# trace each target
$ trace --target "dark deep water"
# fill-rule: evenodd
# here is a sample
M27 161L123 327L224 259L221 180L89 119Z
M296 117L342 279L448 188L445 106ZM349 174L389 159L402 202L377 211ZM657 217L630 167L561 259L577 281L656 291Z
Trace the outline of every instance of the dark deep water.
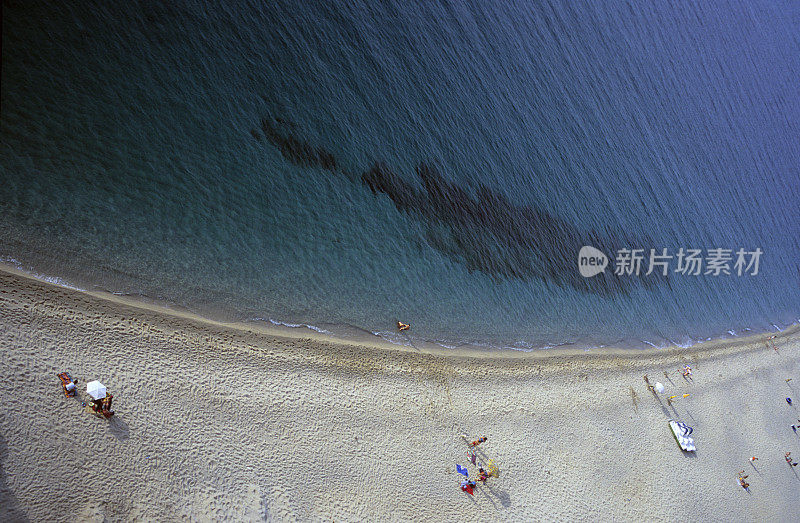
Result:
M507 2L448 5L391 3L319 4L310 2L232 3L211 10L205 3L90 5L3 2L0 198L0 257L23 268L77 285L162 299L208 315L310 325L347 336L368 330L403 343L392 331L395 319L411 322L413 339L522 349L563 345L663 345L782 327L800 319L800 7L796 2L734 2L724 7L611 5L564 1L540 5ZM658 250L732 248L731 275L681 275L673 258L668 276L614 275L613 254L623 247ZM577 254L582 245L594 245L613 259L605 273L588 280L578 273ZM737 275L733 266L738 248L763 250L757 275Z

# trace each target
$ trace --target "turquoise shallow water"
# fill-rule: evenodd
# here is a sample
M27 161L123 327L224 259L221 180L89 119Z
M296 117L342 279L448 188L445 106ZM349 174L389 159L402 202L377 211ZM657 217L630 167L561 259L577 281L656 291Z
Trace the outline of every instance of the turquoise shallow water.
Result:
M724 9L651 7L562 2L536 7L522 3L440 5L272 3L267 6L232 3L213 9L189 2L165 6L136 3L77 7L4 4L0 184L0 256L36 273L59 277L77 286L152 297L225 318L303 324L345 335L371 331L393 339L392 324L398 318L413 324L412 339L521 349L567 345L659 345L779 328L800 318L800 83L800 8L794 3L732 3ZM577 273L577 249L591 244L610 254L620 248L762 249L757 276L675 274L666 277L600 276L588 281Z

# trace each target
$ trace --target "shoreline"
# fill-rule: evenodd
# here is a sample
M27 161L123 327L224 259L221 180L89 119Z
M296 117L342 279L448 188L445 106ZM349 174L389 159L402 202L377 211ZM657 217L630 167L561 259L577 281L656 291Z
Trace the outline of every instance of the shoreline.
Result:
M509 349L498 349L484 350L460 347L451 349L434 344L417 346L397 345L377 336L360 340L350 340L324 334L308 329L299 334L296 328L250 322L223 322L204 317L187 310L172 308L160 303L146 301L116 294L106 291L91 291L47 281L27 272L6 264L0 264L0 272L65 291L81 294L99 300L150 313L170 316L191 322L246 334L254 334L287 341L308 340L333 347L352 347L457 358L512 360L537 360L574 358L590 360L622 357L635 360L661 356L713 354L720 349L727 351L739 347L766 342L768 333L756 334L744 337L723 338L697 342L687 347L675 346L665 348L652 347L639 349L606 346L589 349L565 348L533 349L529 351ZM775 341L793 339L800 330L800 325L794 324L775 334Z
M383 336L356 327L365 334L358 337L342 337L329 332L320 332L319 328L303 324L295 326L269 318L256 318L246 321L223 321L204 316L179 305L143 296L136 297L104 290L88 290L71 285L57 277L42 275L20 267L21 263L12 258L7 257L0 260L0 272L4 272L45 284L133 307L240 330L261 333L265 335L294 339L308 338L337 345L354 345L446 355L464 355L486 357L523 357L530 354L535 358L541 358L543 353L561 357L566 356L641 353L646 357L652 353L662 353L666 351L699 350L713 350L713 347L754 343L759 340L766 341L767 336L775 335L780 339L800 331L800 322L794 322L782 328L772 324L779 330L749 333L744 336L736 335L700 340L685 346L674 344L659 347L642 340L638 341L648 346L639 348L608 345L596 347L571 347L557 346L523 349L508 347L481 347L476 345L464 344L451 348L439 343L408 339L410 344L394 343Z

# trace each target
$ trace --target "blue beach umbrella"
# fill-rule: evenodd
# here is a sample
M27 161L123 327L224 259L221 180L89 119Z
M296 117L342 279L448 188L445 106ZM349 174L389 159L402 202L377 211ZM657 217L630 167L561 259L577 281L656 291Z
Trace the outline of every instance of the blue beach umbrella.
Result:
M468 471L466 467L462 467L461 465L457 464L456 467L457 472L464 475L466 477L468 477Z

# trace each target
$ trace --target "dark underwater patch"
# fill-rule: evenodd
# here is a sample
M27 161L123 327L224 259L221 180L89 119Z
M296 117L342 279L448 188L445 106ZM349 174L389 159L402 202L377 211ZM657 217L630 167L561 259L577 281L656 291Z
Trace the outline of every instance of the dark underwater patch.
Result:
M276 147L285 159L296 165L346 174L350 179L359 180L375 194L388 197L398 210L421 219L428 226L425 240L429 246L473 271L479 271L496 278L529 280L536 278L589 293L603 294L626 293L636 285L650 286L665 278L655 276L618 276L613 273L613 258L604 273L591 278L581 277L577 265L578 252L583 245L591 245L612 256L620 248L656 248L648 238L634 238L583 230L542 208L514 204L504 195L485 185L467 186L448 181L431 165L420 161L416 168L418 183L409 183L384 163L378 162L358 177L340 170L340 164L331 152L296 136L289 122L264 118L261 126L267 141Z

